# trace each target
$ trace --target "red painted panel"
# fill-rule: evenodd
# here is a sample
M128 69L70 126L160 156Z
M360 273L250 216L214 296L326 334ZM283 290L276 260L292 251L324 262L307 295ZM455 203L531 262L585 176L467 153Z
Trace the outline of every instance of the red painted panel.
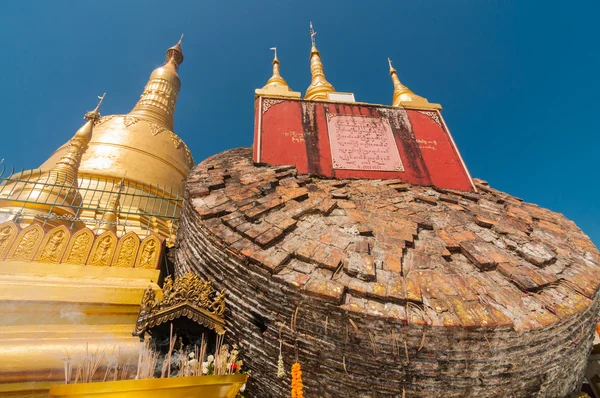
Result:
M463 166L447 132L429 116L414 110L358 104L348 104L263 98L262 114L258 114L258 106L256 106L254 160L271 165L281 165L294 164L300 173L340 178L400 179L416 185L433 185L443 188L449 188L469 191L473 190L467 171ZM333 168L327 121L327 114L384 117L390 124L405 171L341 170ZM260 159L257 153L260 141ZM441 114L437 114L441 124Z

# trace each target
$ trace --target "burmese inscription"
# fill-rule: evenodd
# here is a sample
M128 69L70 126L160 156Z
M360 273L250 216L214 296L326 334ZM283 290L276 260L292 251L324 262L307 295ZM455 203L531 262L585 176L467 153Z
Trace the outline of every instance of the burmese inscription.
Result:
M396 143L388 119L377 117L334 115L329 114L328 119L328 130L331 148L333 165L335 169L369 170L376 171L404 171Z

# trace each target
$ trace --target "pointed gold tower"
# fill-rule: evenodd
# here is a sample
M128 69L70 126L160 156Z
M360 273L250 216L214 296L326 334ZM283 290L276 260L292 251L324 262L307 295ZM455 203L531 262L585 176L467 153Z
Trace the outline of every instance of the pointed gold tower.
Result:
M300 92L295 92L291 90L287 83L283 78L280 73L280 61L278 60L276 47L271 48L274 52L274 58L272 62L273 68L273 73L271 77L267 82L265 86L261 89L256 89L255 92L258 95L274 96L283 97L300 98L301 96Z
M312 79L311 83L307 89L304 98L308 100L320 100L324 101L328 100L328 93L336 92L333 86L326 79L319 51L316 46L315 38L316 34L314 30L311 21L310 26L310 32L312 45L310 57L311 63L310 67L311 71Z
M121 197L121 193L124 187L124 179L122 179L116 191L112 193L109 200L105 210L102 215L101 219L96 230L96 235L100 235L107 231L117 232L117 225L119 217L120 201Z
M412 91L401 83L398 77L396 70L393 68L391 59L388 58L390 73L394 86L394 90L392 106L397 107L402 107L424 109L441 109L441 105L437 104L429 103L427 99L417 95Z
M78 190L78 172L82 158L92 138L94 123L100 118L99 109L106 94L104 94L94 110L85 114L84 118L86 122L69 141L65 152L54 166L47 172L38 177L31 185L27 184L16 187L9 199L17 200L25 198L31 203L25 207L32 207L46 211L49 207L53 213L76 215L82 202L82 198Z

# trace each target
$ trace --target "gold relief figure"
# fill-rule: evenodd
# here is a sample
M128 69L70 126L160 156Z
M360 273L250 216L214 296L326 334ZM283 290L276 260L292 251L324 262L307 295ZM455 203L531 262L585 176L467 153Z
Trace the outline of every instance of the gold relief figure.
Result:
M159 247L160 243L159 243L157 238L153 237L144 242L137 262L135 267L142 268L148 268L155 269L158 257Z
M109 232L104 234L100 235L99 240L96 241L92 249L92 253L89 261L88 259L88 264L98 266L110 266L117 238L113 233Z
M68 235L64 230L60 229L59 230L51 234L47 242L43 247L41 252L38 256L37 260L44 262L51 262L55 263L59 262L64 248L68 239L64 239Z
M210 306L210 308L214 314L218 316L222 316L224 314L226 306L225 303L225 294L223 289L222 291L217 294L214 301Z
M70 247L67 248L67 253L62 263L77 264L85 264L92 244L93 237L93 233L88 229L84 229L74 235L70 243Z
M39 244L43 234L42 228L38 225L34 225L23 230L18 238L17 246L12 248L8 256L8 259L15 260L31 261Z
M11 223L0 228L0 259L2 259L7 252L15 236L17 235L18 229L15 224Z
M121 238L117 246L115 258L113 262L113 266L122 267L133 267L135 259L136 254L139 246L139 240L133 232Z

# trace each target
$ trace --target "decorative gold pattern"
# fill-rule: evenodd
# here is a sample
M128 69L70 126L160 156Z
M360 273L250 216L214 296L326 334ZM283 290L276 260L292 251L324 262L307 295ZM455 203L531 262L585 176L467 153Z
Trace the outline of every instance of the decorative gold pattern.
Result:
M188 318L200 324L215 330L219 335L225 332L223 316L226 308L224 291L218 292L214 291L211 282L203 280L193 273L188 273L178 278L173 281L170 276L166 277L162 291L162 298L159 302L152 287L147 288L143 297L134 335L140 335L153 327L183 316Z
M117 116L115 115L108 115L110 116L105 116L101 117L95 121L94 126L95 127L99 126L111 120Z
M59 226L47 232L43 239L38 252L35 258L36 261L51 263L60 263L66 249L70 236L69 230L64 226Z
M111 231L107 231L96 238L89 258L87 263L90 265L99 266L110 266L113 256L117 242L117 238L115 234Z
M434 111L425 111L419 110L418 112L425 115L429 116L432 120L440 126L442 126L441 121L439 117L438 112Z
M153 122L149 121L145 121L148 125L150 129L151 134L154 136L155 136L165 131L169 131L168 129Z
M262 114L264 115L272 106L280 103L284 101L275 99L265 98L263 101L263 105Z
M170 134L173 144L174 145L176 149L180 149L183 143L182 141L175 133L171 132L170 133Z
M32 224L19 233L7 256L7 260L31 261L33 259L36 252L39 247L44 234L44 231L39 224Z
M159 254L161 246L161 243L158 237L154 235L150 235L143 240L140 247L139 252L137 259L135 263L135 268L139 268L156 269L158 265L160 259Z
M132 116L126 116L122 119L125 127L129 127L135 124L141 120L137 118Z
M133 232L129 232L120 238L116 248L115 253L114 259L111 266L120 267L124 267L131 268L134 266L137 253L140 245L140 241L137 235Z
M4 258L15 239L19 231L18 225L11 221L0 224L0 260Z
M94 235L92 231L86 228L84 228L73 235L67 247L67 249L62 261L63 263L74 264L85 264L91 250L94 239Z

